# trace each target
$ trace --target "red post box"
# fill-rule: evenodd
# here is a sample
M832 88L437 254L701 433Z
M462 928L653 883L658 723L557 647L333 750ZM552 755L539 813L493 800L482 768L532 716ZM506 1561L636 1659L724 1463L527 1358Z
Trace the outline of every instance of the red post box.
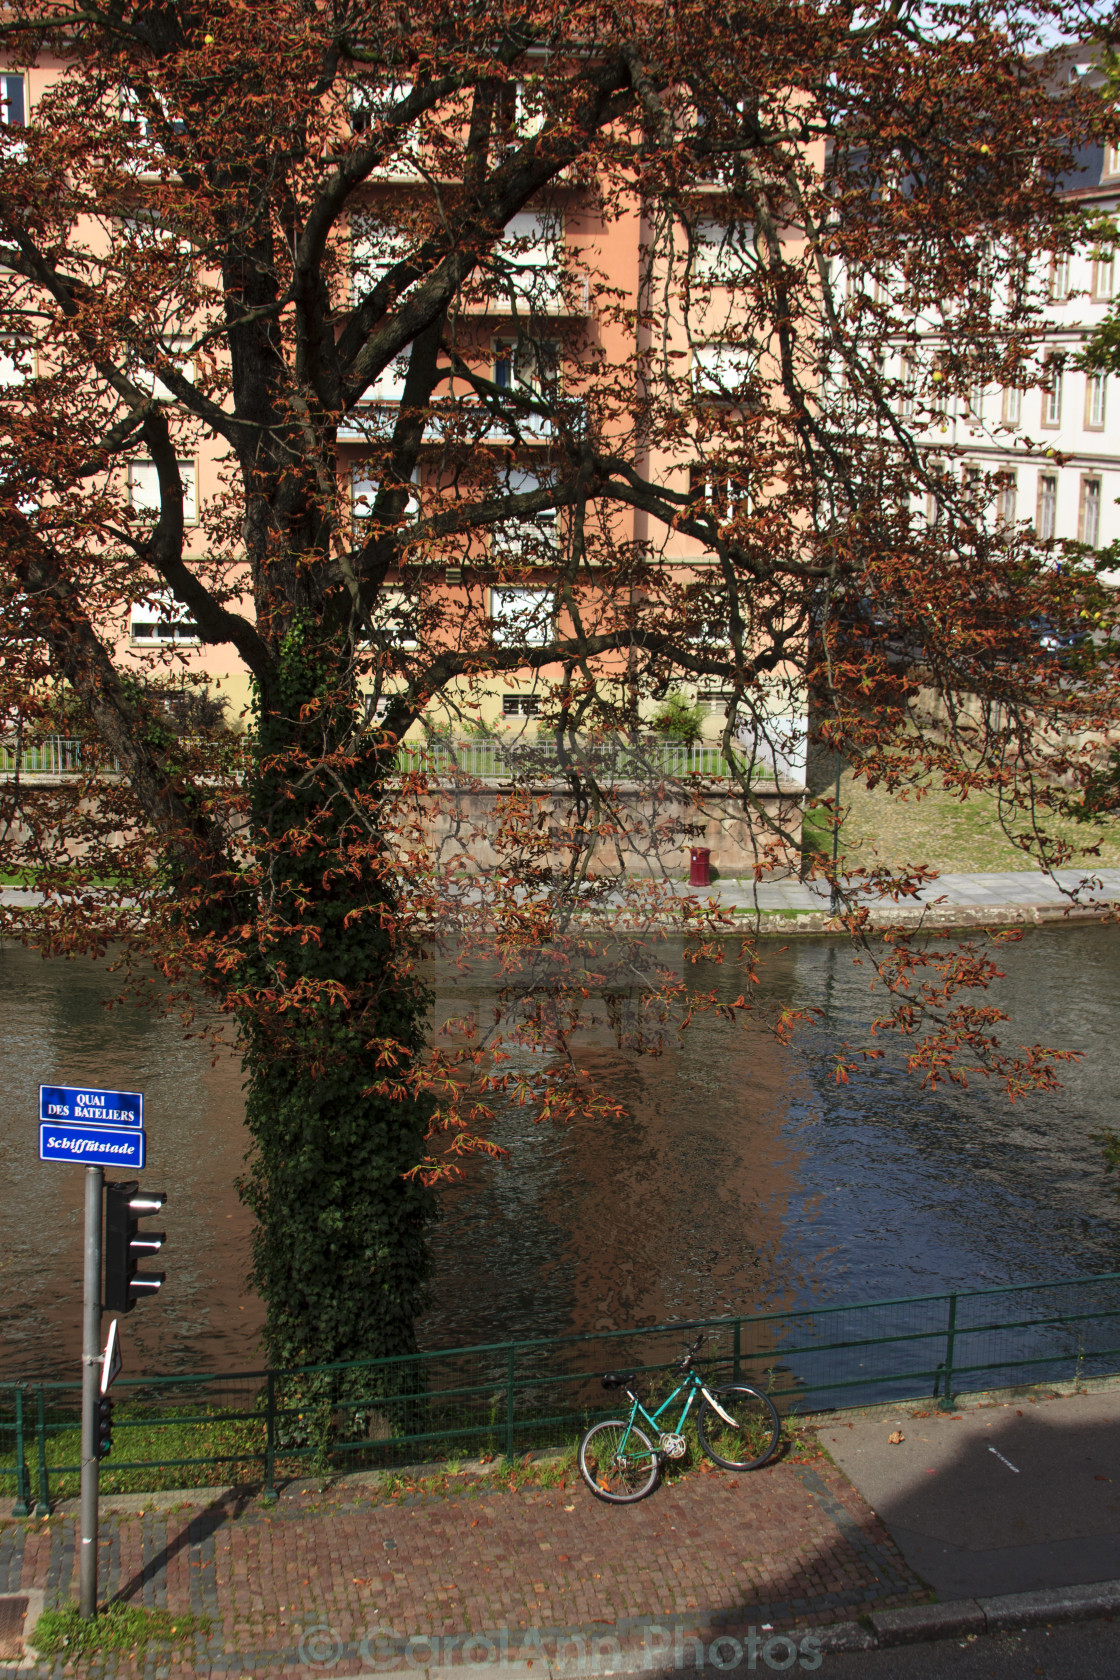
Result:
M710 849L701 847L692 847L690 851L690 869L689 884L696 886L710 886L710 861L711 853Z

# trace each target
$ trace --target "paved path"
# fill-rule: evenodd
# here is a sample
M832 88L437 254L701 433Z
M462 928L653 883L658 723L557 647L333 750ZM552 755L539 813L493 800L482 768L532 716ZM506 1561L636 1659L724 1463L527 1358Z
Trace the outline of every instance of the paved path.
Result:
M1056 880L1037 871L997 872L982 874L946 873L918 892L915 899L902 900L903 906L940 905L972 909L994 907L1051 907L1061 910L1070 903L1070 894L1081 888L1077 898L1082 905L1120 903L1120 869L1102 869L1094 873L1077 870L1058 870ZM809 885L794 877L760 883L732 878L714 880L709 888L693 888L683 882L675 884L678 895L718 900L724 907L766 911L828 912L830 890L819 882ZM31 907L42 900L38 893L5 886L0 889L0 904L13 907ZM873 904L882 902L872 895L864 894L865 901Z
M820 1429L821 1443L887 1525L909 1564L945 1599L980 1597L1120 1578L1120 1388L1079 1395L968 1408L952 1416L911 1404L884 1415L852 1417ZM905 1441L892 1447L887 1439L893 1430L901 1430Z
M690 1666L720 1634L755 1628L763 1639L782 1627L810 1627L927 1596L884 1529L836 1468L821 1456L783 1461L751 1475L691 1474L665 1486L636 1507L611 1507L595 1500L580 1483L518 1491L468 1483L450 1497L424 1494L392 1499L349 1485L328 1495L290 1492L272 1509L234 1492L202 1509L105 1517L102 1534L102 1594L137 1604L208 1613L215 1626L185 1664L161 1661L159 1673L256 1668L347 1674L429 1667L433 1676L491 1660L493 1674L533 1677L524 1665L537 1651L539 1673L571 1647L573 1676L580 1649L597 1636L628 1651L669 1652L678 1640ZM76 1592L73 1519L60 1516L45 1522L9 1522L0 1529L0 1593L45 1587L48 1603Z
M1120 900L1120 869L1103 869L1093 874L1079 870L1057 871L1057 881L1036 871L996 872L985 874L946 873L903 904L943 905L968 908L1053 906L1060 909L1070 902L1068 895L1087 881L1094 884L1081 890L1079 902L1102 904ZM719 879L709 889L680 887L682 895L690 892L701 898L716 897L723 906L761 910L828 911L829 889L817 882L810 886L796 879L756 884L750 881ZM865 903L881 902L865 895Z

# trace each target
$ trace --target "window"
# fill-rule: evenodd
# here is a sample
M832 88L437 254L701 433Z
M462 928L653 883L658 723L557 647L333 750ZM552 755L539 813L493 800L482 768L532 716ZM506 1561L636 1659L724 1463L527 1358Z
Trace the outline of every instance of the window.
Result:
M352 516L356 530L362 521L372 515L381 483L380 479L370 476L368 463L360 463L352 466L350 479ZM409 498L415 512L416 493L414 487L419 484L419 465L413 471Z
M1101 500L1101 480L1097 478L1083 477L1081 481L1081 495L1079 515L1079 541L1090 548L1096 548L1099 544Z
M391 360L376 376L374 380L362 393L359 401L399 405L403 400L411 350L407 350Z
M376 498L380 485L380 481L369 476L368 469L363 466L354 466L351 472L351 494L352 514L355 524L372 514Z
M915 404L915 392L917 380L917 371L913 357L903 356L900 363L900 381L899 414L902 419L909 420L913 417Z
M401 103L411 95L413 88L412 81L394 81L390 83L368 84L352 84L349 91L350 123L354 133L365 133L372 127L375 120L382 121L393 106Z
M20 387L33 377L35 360L33 347L29 344L10 342L0 350L0 390Z
M198 627L189 617L187 609L179 603L170 591L158 590L132 605L130 611L130 639L133 644L154 646L171 644L196 643L200 640Z
M691 254L691 273L696 278L725 283L744 279L757 265L754 227L749 224L730 225L705 218L693 227L690 244Z
M189 343L186 338L176 338L169 341L166 346L167 357L177 372L189 383L193 384L195 380L195 363L193 357L183 353ZM174 401L172 392L152 368L140 364L134 375L135 381L143 390L149 391L156 401Z
M385 589L380 592L371 617L369 644L384 651L417 649L419 645L419 603L413 598L398 589Z
M383 223L370 216L355 216L350 223L350 255L351 301L356 303L371 292L390 270L409 253L410 245L406 234L396 225ZM400 296L407 295L408 287Z
M974 382L969 389L967 397L967 414L973 421L980 423L983 411L984 387L982 383Z
M995 507L997 522L1002 525L1009 525L1015 522L1017 511L1017 483L1016 474L1011 471L1002 471L996 474L995 483L996 494Z
M552 401L557 395L560 361L560 345L554 340L537 340L524 335L516 339L496 339L493 343L494 358L493 367L493 382L501 388L515 393L519 391L543 401Z
M1050 302L1064 304L1068 300L1070 289L1070 258L1068 253L1052 257L1050 272Z
M519 644L530 646L546 646L553 637L553 593L547 590L504 587L491 589L491 617L494 623L495 640L504 645Z
M741 511L745 513L750 511L750 493L748 483L733 475L713 470L702 464L692 464L689 475L689 492L692 502L704 502L719 522L726 522Z
M1085 428L1091 430L1103 430L1105 425L1106 376L1102 373L1090 373L1086 378Z
M1056 527L1058 479L1056 474L1044 473L1039 475L1038 486L1036 527L1038 536L1041 540L1049 541L1054 539Z
M751 350L745 345L725 343L710 343L694 346L692 353L692 385L695 396L731 402L742 401L746 394L745 387L749 387L754 358Z
M129 463L128 474L129 501L132 507L158 516L161 505L157 468L151 460L139 460ZM183 515L185 524L192 525L197 523L197 507L195 462L180 459L177 463L183 490Z
M1022 388L1017 386L1008 386L1003 388L1002 407L1002 421L1005 426L1017 428L1021 424L1022 406Z
M544 508L532 514L513 515L503 523L494 527L492 542L494 550L508 554L520 554L526 549L539 551L542 546L549 550L555 549L558 542L558 514L556 508ZM518 468L510 468L506 483L497 487L497 494L505 493L512 496L527 495L547 486L547 482L531 471Z
M503 696L503 717L518 717L535 718L539 716L541 711L541 700L539 696L525 693L508 693Z
M1045 369L1045 379L1042 396L1042 424L1046 427L1057 427L1061 425L1062 409L1063 358L1056 354L1048 358Z
M1120 145L1111 144L1106 147L1105 172L1108 176L1120 174Z
M502 83L497 91L494 122L495 131L507 145L519 144L539 134L544 126L546 115L541 91L535 82L527 83L519 81Z
M26 91L23 75L6 72L0 76L0 125L7 127L22 127L26 125L27 113Z
M1093 260L1092 294L1095 301L1109 301L1113 298L1114 284L1114 252L1097 252Z
M558 264L560 253L560 227L554 216L544 211L524 211L514 214L506 224L494 253L495 280L490 283L500 291L543 308L555 306L561 298Z

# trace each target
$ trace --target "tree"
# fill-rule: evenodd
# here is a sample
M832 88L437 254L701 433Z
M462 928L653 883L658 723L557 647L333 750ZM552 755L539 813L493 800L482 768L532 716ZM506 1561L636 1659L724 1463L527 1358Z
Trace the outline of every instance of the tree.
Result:
M10 358L3 408L2 705L24 743L52 730L61 703L84 719L85 772L60 788L6 785L5 864L42 888L44 905L5 924L51 951L115 949L152 963L174 993L204 986L239 1023L255 1152L243 1191L259 1219L255 1262L272 1358L286 1363L408 1350L423 1286L433 1181L484 1136L495 1090L554 1115L595 1100L563 1048L604 973L591 934L650 903L608 859L628 816L606 765L635 773L641 720L671 689L710 682L726 696L725 777L760 826L760 867L797 844L796 828L759 795L759 769L812 691L820 736L892 786L933 774L960 791L995 785L1050 859L1041 811L1065 800L1115 693L1111 644L1102 633L1073 683L1031 627L1113 609L1086 566L1055 568L1028 531L995 528L978 485L928 446L942 408L981 380L1022 376L1043 297L1031 259L1074 238L1056 183L1095 114L1025 53L1050 8L871 6L624 7L437 0L421 8L353 3L47 5L17 0L1 26L13 63L57 70L0 157L0 322ZM504 800L501 867L463 878L433 839L440 785L400 745L420 719L475 717L486 685L512 672L536 683L566 808L545 833L542 802L525 783ZM917 1064L933 1079L981 1065L1018 1087L1051 1079L1049 1052L1001 1050L990 1012L962 1001L994 971L983 952L931 954L898 940L875 960ZM426 1045L422 951L438 932L499 950L524 998L520 1035L558 1052L544 1080ZM208 650L231 649L251 677L254 713L246 739L171 727L157 690L192 680L182 634L142 658L121 642L130 611L156 597ZM658 1010L625 1011L612 992L612 1020L630 1042L657 1040ZM192 455L219 462L190 527ZM344 469L354 457L363 489L352 508ZM848 925L861 935L867 912L846 898Z

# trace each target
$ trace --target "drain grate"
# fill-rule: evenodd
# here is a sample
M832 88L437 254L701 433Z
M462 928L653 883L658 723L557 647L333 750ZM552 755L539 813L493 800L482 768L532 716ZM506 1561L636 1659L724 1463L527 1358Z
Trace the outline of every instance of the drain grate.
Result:
M0 1595L0 1661L19 1661L23 1656L22 1632L29 1602L26 1595Z

